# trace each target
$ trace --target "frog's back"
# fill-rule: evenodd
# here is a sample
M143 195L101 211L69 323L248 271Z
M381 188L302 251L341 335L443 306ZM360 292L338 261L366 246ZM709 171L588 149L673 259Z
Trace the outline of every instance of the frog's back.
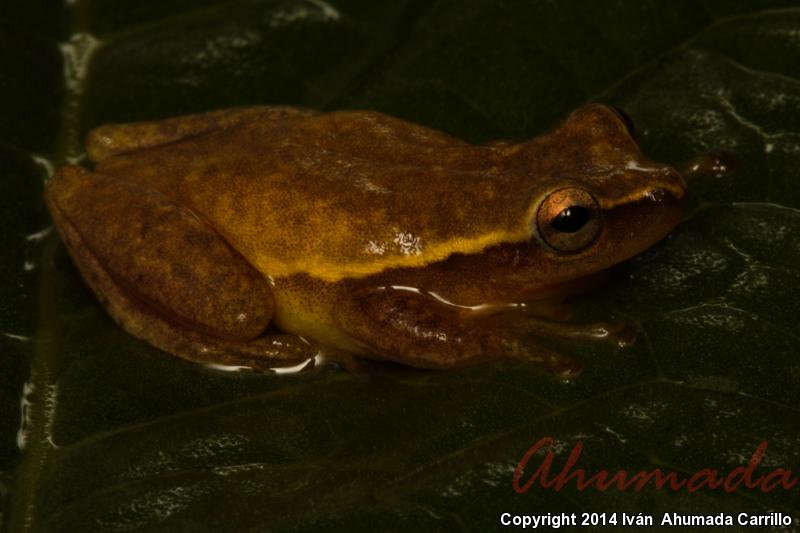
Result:
M369 275L394 266L418 266L443 259L453 253L472 253L490 244L528 239L525 221L530 199L526 194L508 194L521 186L505 168L504 149L471 145L442 133L373 112L338 112L278 122L255 122L124 155L110 157L99 164L97 170L162 191L203 218L238 251L263 272L274 277L303 273L328 280Z

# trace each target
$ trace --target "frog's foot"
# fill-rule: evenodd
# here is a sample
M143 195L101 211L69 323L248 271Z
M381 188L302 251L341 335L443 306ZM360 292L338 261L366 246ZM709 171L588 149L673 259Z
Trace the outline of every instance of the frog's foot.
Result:
M349 374L363 378L369 378L370 374L369 369L364 360L351 353L328 347L324 347L321 351L321 360L327 363L334 363Z
M140 149L164 144L199 134L232 127L249 122L275 122L315 115L316 111L307 109L284 106L256 106L220 110L177 117L156 121L149 121L120 124L109 124L98 127L89 133L86 143L87 152L92 162L98 162L110 156Z
M297 337L262 335L271 319L273 308L272 291L263 277L212 230L192 214L163 196L74 166L68 166L52 179L47 188L46 199L62 238L88 284L111 315L125 330L163 350L192 361L227 366L242 366L263 370L275 366L295 365L316 355L315 349Z
M633 325L623 320L607 322L579 323L568 323L544 319L537 317L522 316L511 319L514 328L520 331L527 331L543 337L554 337L566 339L585 341L600 341L609 342L623 348L635 342L638 332Z
M565 322L573 319L573 310L562 302L543 301L539 302L526 303L524 309L527 314L541 319L559 322Z
M385 359L421 368L454 368L492 359L511 358L524 359L544 366L559 378L566 379L578 375L583 367L580 361L528 341L520 342L520 332L509 322L465 320L459 309L443 304L431 297L419 293L389 288L380 288L359 293L341 302L337 308L336 319L341 329L368 349L376 358Z
M514 354L514 358L529 361L544 367L556 378L562 380L567 380L577 378L583 371L585 366L582 359L565 354L542 345L541 346L526 339L526 348L518 353Z

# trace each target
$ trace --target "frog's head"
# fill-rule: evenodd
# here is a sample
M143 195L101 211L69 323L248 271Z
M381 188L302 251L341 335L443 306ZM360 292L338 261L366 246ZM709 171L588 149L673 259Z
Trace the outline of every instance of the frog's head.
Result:
M506 275L521 283L526 279L529 289L535 291L550 284L568 282L602 270L640 253L667 235L680 222L686 189L685 181L674 168L645 159L632 136L627 120L612 108L592 103L578 109L550 134L520 146L515 161L516 173L534 172L543 179L529 181L527 187L520 187L520 194L526 194L528 199L526 218L530 239L526 242L499 250L495 260L502 261L512 251L515 258L514 273L505 268Z

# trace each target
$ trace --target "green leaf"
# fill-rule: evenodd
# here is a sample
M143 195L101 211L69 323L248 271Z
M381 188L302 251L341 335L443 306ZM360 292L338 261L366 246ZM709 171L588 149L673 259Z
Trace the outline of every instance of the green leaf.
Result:
M797 361L800 266L800 10L798 2L633 0L590 2L284 0L186 1L87 0L70 4L67 18L50 2L34 7L16 0L0 3L0 171L7 193L2 202L0 333L0 489L2 521L8 531L146 531L493 530L504 512L527 514L602 512L704 514L781 511L800 516L800 499L794 490L632 491L533 487L522 495L512 490L512 472L527 449L545 435L556 440L555 472L577 441L585 446L578 466L589 472L670 469L687 476L706 467L725 473L745 464L762 441L769 445L759 472L798 467L800 366ZM293 376L225 374L181 362L123 333L96 303L53 232L41 240L42 155L57 166L82 152L77 139L99 123L164 117L233 105L292 104L326 109L371 108L445 130L473 141L534 136L589 99L614 104L633 118L645 154L676 166L710 149L725 149L737 159L733 175L691 182L691 212L672 236L618 269L602 289L575 303L582 319L621 316L639 325L639 340L628 349L566 345L562 348L587 358L587 372L573 383L560 383L529 364L499 361L456 371L428 372L375 363L366 377L328 368ZM737 526L733 530L766 531L775 529Z

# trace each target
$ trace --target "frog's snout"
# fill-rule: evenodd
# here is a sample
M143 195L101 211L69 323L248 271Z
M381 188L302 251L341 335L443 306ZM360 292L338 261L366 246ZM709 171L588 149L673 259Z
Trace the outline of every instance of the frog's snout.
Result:
M651 202L662 203L669 198L674 196L665 189L661 188L656 189L650 190L645 193L645 198Z
M687 191L686 184L681 175L671 169L673 176L668 180L662 180L654 184L643 192L639 203L656 212L682 211Z
M654 186L645 193L645 199L654 201L660 204L665 202L669 198L679 201L683 200L687 192L687 182L683 175L674 168L668 166L664 168L664 177L658 180L658 183L653 185Z

